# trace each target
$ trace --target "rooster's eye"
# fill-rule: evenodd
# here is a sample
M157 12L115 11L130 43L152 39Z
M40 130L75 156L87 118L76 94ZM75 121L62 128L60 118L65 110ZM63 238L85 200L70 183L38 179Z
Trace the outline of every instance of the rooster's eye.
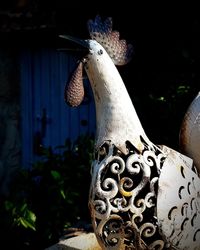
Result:
M100 49L98 52L99 55L102 55L103 54L103 50Z

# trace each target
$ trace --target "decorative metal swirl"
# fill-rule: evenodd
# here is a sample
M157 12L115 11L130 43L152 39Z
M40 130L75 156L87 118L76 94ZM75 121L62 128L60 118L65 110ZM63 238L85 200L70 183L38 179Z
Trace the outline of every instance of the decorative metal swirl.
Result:
M166 244L159 233L156 215L156 203L158 180L159 175L165 156L159 148L151 148L143 141L145 148L141 155L131 144L127 144L128 155L124 155L116 149L114 145L108 143L102 146L98 153L97 158L92 167L92 179L89 203L91 211L94 230L100 244L103 249L162 249L167 248Z

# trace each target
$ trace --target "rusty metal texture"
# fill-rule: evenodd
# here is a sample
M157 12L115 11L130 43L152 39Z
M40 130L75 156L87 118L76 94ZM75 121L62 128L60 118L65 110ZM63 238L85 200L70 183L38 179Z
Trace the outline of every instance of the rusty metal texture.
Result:
M84 95L84 90L82 74L83 69L82 62L79 62L78 66L77 67L74 71L70 79L69 83L67 83L65 89L64 94L65 102L71 106L74 107L78 106L83 101Z
M122 65L126 64L132 59L133 53L133 47L131 44L127 44L126 40L120 40L120 35L118 31L112 31L112 18L106 18L103 22L100 16L96 16L95 20L89 20L88 23L88 28L90 35L91 39L95 40L104 47L109 55L112 59L115 65Z

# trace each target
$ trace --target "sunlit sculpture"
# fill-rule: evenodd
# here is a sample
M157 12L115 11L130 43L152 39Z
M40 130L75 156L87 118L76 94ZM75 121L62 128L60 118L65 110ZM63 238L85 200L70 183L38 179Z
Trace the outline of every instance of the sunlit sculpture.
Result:
M120 40L120 34L116 31L112 31L112 19L108 18L103 22L98 15L94 21L90 20L87 24L91 40L82 40L63 35L61 37L74 41L84 46L87 50L87 54L80 62L65 90L66 102L73 106L79 105L83 99L84 93L82 82L82 71L84 67L92 87L96 108L96 121L95 158L93 162L91 171L92 177L89 199L89 204L94 232L102 249L128 249L200 249L200 180L192 159L166 146L156 145L147 138L122 79L115 65L123 65L129 62L132 56L133 47L124 40Z

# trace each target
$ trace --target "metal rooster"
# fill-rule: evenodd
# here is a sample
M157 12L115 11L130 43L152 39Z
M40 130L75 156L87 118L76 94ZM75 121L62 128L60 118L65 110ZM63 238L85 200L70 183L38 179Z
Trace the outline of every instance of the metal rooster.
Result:
M82 82L82 66L86 71L94 94L96 109L96 123L95 156L91 172L92 177L89 198L89 204L94 231L102 249L173 249L200 249L200 181L192 159L166 146L156 145L150 141L144 131L122 79L115 65L123 65L129 62L133 54L133 47L124 40L120 40L119 32L112 30L112 19L108 18L103 21L98 15L94 21L88 20L88 28L91 39L87 40L82 40L63 35L61 37L74 41L84 46L87 50L87 54L80 62L65 90L65 101L72 106L78 106L83 99L84 93Z

